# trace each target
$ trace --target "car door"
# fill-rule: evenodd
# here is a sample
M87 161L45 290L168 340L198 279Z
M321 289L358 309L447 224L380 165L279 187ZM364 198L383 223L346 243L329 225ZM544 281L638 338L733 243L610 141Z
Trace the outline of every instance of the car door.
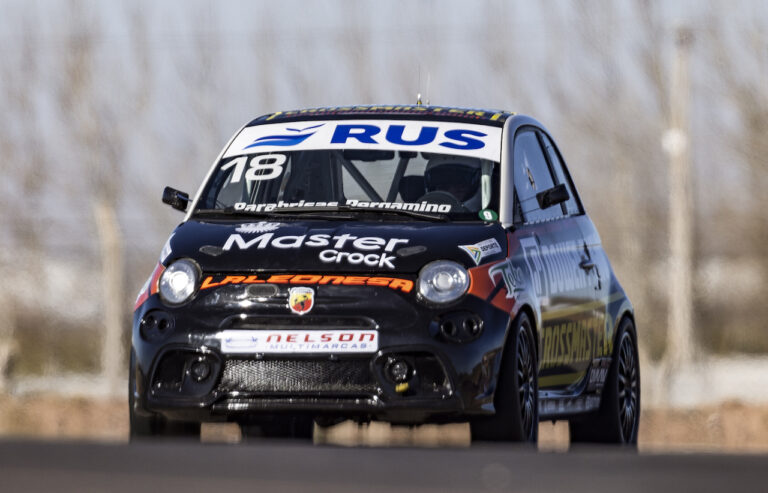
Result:
M513 149L513 184L515 192L515 222L513 238L517 240L541 309L541 343L539 385L540 389L565 389L581 381L592 358L594 339L594 322L588 309L594 299L594 285L583 265L584 239L578 221L580 209L569 209L568 201L542 209L537 196L542 192L553 188L560 181L546 152L545 134L533 127L525 127L516 133Z
M610 302L610 282L607 278L610 274L611 268L603 247L597 230L588 215L584 213L578 194L568 172L566 164L552 139L542 132L540 136L556 180L567 187L571 198L563 204L564 211L569 215L573 216L581 231L583 241L580 266L588 276L592 289L589 290L591 301L586 308L593 328L592 358L604 358L598 365L604 367L610 362L607 358L612 354L612 323L607 316L607 309ZM605 373L596 368L595 375L590 376L590 384L599 384L594 377L604 377Z

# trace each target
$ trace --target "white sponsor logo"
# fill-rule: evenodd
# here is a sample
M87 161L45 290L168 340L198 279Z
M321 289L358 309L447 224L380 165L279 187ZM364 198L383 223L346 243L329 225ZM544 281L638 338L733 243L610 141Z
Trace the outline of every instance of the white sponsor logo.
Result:
M260 221L262 222L254 223L243 224L236 229L237 232L244 233L261 233L274 231L278 229L282 225L279 223L275 223Z
M272 354L307 353L375 353L378 349L378 332L374 330L330 330L324 331L314 330L226 330L218 334L221 344L221 352L227 354L251 354L255 353Z
M289 208L287 209L302 208L329 207L330 208L338 207L338 202L334 201L319 201L317 202L301 200L297 202L287 202L281 201L274 203L248 204L244 202L238 202L234 204L234 210L238 211L253 212L269 212L278 209Z
M520 242L531 277L534 289L539 297L548 297L585 288L592 282L591 272L586 272L578 266L582 260L581 255L582 250L578 242L571 240L559 243L541 245L532 237L521 238Z
M323 248L328 247L319 253L319 259L325 263L349 263L354 265L363 264L373 267L385 267L391 269L395 268L393 262L395 255L388 253L393 251L397 245L409 243L408 239L393 238L387 239L376 237L359 237L348 234L333 236L329 234L295 235L275 236L273 232L268 232L246 241L240 234L231 234L223 246L223 250L228 251L234 248L245 250L252 248L264 249L268 246L280 249L297 249L303 247ZM345 248L350 248L364 252L341 251Z
M345 205L353 208L372 209L401 210L434 213L432 212L445 213L449 213L453 207L449 204L436 204L423 201L419 203L362 201L351 199L347 199ZM244 202L236 202L233 207L236 211L255 212L270 212L276 209L293 209L327 207L332 209L338 207L339 203L335 201L324 202L320 201L317 202L301 200L297 202L287 202L281 201L274 203L248 204ZM238 229L239 232L252 232L250 231L241 231Z
M516 292L520 289L522 289L524 282L522 269L512 264L511 258L506 260L506 261L498 263L490 268L488 272L490 278L494 285L498 285L497 276L500 276L505 285L506 293L506 298L514 298Z
M234 140L225 153L224 158L240 155L314 149L387 149L461 155L500 162L502 128L486 125L440 121L430 121L373 119L369 120L323 120L292 123L255 125L244 129ZM272 170L276 170L279 164L272 164ZM245 167L238 162L237 166ZM255 163L258 167L264 164Z
M346 205L351 207L369 209L404 210L433 213L433 212L444 213L449 213L453 207L449 204L435 204L424 201L420 203L391 202L360 201L352 199L346 200Z
M386 267L390 269L396 268L392 262L396 257L392 255L374 253L366 254L358 252L342 252L335 250L329 249L320 252L319 259L325 263L334 263L338 264L343 262L347 262L353 265L358 265L363 263L368 266L373 267Z
M466 252L472 259L476 265L480 264L483 258L499 253L502 251L501 247L495 238L491 238L472 245L460 245L459 248Z

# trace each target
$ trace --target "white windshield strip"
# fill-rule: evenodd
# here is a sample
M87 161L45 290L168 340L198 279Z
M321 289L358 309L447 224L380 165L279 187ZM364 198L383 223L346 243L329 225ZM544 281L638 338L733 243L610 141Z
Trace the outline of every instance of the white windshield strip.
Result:
M280 151L342 149L401 150L466 156L499 162L501 155L501 137L502 129L494 126L437 121L393 120L322 120L260 125L244 128L224 153L225 158L238 155Z

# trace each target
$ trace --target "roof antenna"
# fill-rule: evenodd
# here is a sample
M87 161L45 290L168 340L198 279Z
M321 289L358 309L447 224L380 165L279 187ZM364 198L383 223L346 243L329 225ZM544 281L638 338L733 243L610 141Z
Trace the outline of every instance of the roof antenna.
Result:
M425 92L426 99L425 104L429 107L430 102L428 97L431 79L431 75L429 71L427 71L426 91ZM422 96L421 92L417 92L417 100L416 105L420 107L423 103L422 100ZM418 72L418 76L419 80L418 85L419 89L421 89L421 65L419 65Z
M418 87L419 91L420 91L421 87L421 66L419 63L418 70ZM417 94L417 98L416 105L421 107L422 103L422 97L420 92L417 93Z

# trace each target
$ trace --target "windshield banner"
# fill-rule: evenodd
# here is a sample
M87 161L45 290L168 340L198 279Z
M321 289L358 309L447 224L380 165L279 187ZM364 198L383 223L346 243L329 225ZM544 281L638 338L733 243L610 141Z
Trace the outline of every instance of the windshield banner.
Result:
M298 150L356 149L381 150L401 150L469 156L499 162L501 150L500 146L502 129L494 126L436 121L392 120L381 119L377 120L346 120L304 121L276 124L257 125L245 128L234 140L223 156L227 157L248 154Z

